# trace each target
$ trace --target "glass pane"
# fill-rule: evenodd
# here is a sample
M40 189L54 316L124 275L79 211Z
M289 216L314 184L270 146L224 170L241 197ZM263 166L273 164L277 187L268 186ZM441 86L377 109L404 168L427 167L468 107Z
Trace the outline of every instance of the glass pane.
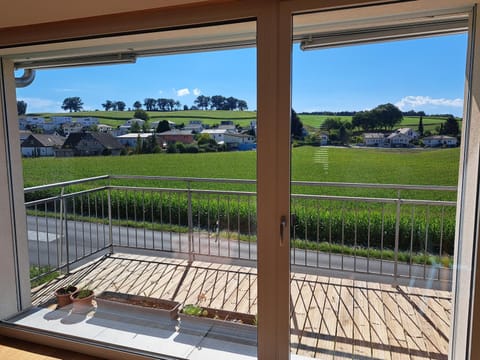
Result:
M33 304L36 308L21 319L24 324L143 351L179 357L211 356L215 358L233 358L244 355L256 355L257 338L256 241L256 47L188 53L188 45L182 54L138 58L135 64L69 67L38 70L33 84L17 91L21 134ZM173 39L198 44L197 34L225 34L239 31L239 24L161 33L156 43L149 34L152 48L170 47ZM97 300L92 304L79 306L76 300L62 307L52 294L57 290L67 291L68 287L93 290ZM240 26L255 34L255 22ZM203 46L208 49L208 36Z
M461 136L467 33L309 50L301 50L298 43L293 44L292 177L291 209L293 225L291 235L291 352L311 358L332 359L346 358L405 359L447 358L450 332L452 297L452 271L455 231L455 219ZM302 24L303 20L300 15L293 23Z

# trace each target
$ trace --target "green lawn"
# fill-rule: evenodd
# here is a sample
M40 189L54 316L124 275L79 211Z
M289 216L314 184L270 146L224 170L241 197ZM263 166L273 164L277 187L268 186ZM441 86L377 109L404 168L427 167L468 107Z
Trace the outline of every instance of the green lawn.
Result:
M256 112L252 111L213 111L189 110L187 111L174 111L170 112L150 111L148 113L151 121L163 120L163 119L175 122L176 124L187 123L191 120L201 120L208 125L219 124L221 120L231 120L243 126L249 125L251 120L256 120ZM97 117L100 123L116 127L123 124L133 117L134 111L93 111L91 112L63 113L54 113L34 114L49 118L55 116L90 117Z
M321 147L304 146L292 149L292 180L368 183L431 185L457 185L459 149L404 150ZM144 175L190 177L250 179L256 179L256 151L249 152L236 152L193 154L156 154L115 157L42 158L23 160L25 186L31 186L107 174L116 175ZM348 192L333 188L317 188L315 189L293 189L296 191L312 193L341 194L371 196L374 192L368 189L350 189ZM220 188L227 188L239 190L251 190L249 186L229 185ZM379 196L395 196L394 192L380 191ZM202 187L213 188L219 186L202 184Z
M312 115L308 114L306 115L299 115L300 118L305 127L312 129L320 129L321 125L327 118L331 118L342 119L340 120L351 122L352 118L351 116L343 116L321 115ZM446 118L433 117L423 116L424 131L435 131L441 124L445 122ZM419 122L419 117L404 117L401 123L398 127L409 127L417 131Z

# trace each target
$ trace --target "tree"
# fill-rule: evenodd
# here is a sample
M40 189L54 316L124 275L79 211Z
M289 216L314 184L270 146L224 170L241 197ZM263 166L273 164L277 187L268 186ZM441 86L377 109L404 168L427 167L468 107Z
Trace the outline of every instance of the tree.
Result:
M141 102L137 100L137 102L136 100L133 104L133 108L136 110L137 110L141 109L142 105L142 103Z
M291 136L296 139L302 139L303 137L303 124L297 114L294 110L295 109L291 109Z
M67 97L69 98L65 98L61 107L64 110L69 110L69 112L77 112L83 110L83 103L80 97Z
M145 106L147 111L152 111L157 110L157 100L156 100L153 98L145 98L144 101L144 106Z
M374 115L371 111L361 111L357 113L352 117L352 126L355 127L361 128L365 131L369 131L374 129L376 128L378 124L377 120Z
M183 108L184 111L190 110L189 109L188 105L184 105Z
M424 135L423 117L424 116L420 116L419 121L418 127L418 131L419 135L423 137Z
M126 106L125 102L121 101L117 101L115 102L116 108L119 111L124 111Z
M25 115L26 113L27 107L27 103L24 101L20 100L18 101L17 102L17 114L20 115Z
M199 108L205 110L210 106L211 99L210 98L210 97L202 95L200 95L194 100L194 104Z
M135 111L133 117L138 119L142 119L143 120L148 121L149 117L148 113L145 110L139 109Z
M133 133L140 133L142 129L141 128L141 127L138 122L133 122L133 123L130 128L130 132Z
M224 109L225 105L226 99L224 96L220 95L215 95L210 98L210 109L213 110L213 109L218 110Z
M224 102L225 104L225 110L236 110L238 106L238 99L235 98L230 96L231 97L226 98Z
M324 130L329 131L334 129L338 129L343 125L341 120L338 118L332 118L330 117L325 119L321 126L321 129Z
M388 104L383 104L378 106L372 110L374 117L378 120L378 124L386 129L388 128L391 129L402 121L403 115L401 111L394 105L390 103L386 103Z
M454 136L458 136L459 132L460 134L460 129L457 121L453 116L449 116L446 120L443 125L443 134Z
M142 139L139 134L137 137L137 139L135 149L135 153L137 154L141 154L142 152L143 147L143 143ZM139 125L136 123L135 123L135 124ZM132 127L133 129L133 126Z
M158 133L162 133L170 130L170 126L168 121L167 120L164 120L160 121L157 127L156 132Z
M108 111L113 108L114 104L113 101L110 100L106 100L106 102L102 104L102 107L104 107L105 111Z
M242 111L243 111L248 109L247 102L244 100L238 100L238 101L237 105L239 110Z

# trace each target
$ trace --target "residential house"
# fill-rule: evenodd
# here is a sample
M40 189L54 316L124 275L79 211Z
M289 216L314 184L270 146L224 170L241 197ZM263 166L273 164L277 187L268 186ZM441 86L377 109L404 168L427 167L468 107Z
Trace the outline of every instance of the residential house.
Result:
M55 149L61 148L65 141L65 138L61 136L48 134L30 134L21 144L21 150L22 156L27 157L55 156Z
M156 134L157 138L157 143L164 147L165 147L170 143L180 142L186 144L190 144L194 142L195 134L190 130L178 130L174 129L176 130L172 130Z
M115 138L109 134L94 132L82 132L80 133L73 133L69 135L61 149L57 150L55 155L58 157L73 156L82 156L105 155L119 155L124 146Z
M423 138L423 142L425 146L430 147L456 147L458 143L458 142L457 138L449 136L443 135L433 135L435 136L430 136Z
M222 120L219 126L218 125L218 129L223 129L231 131L236 131L236 127L233 121L229 120Z
M76 118L75 122L78 124L79 124L84 127L88 128L94 125L98 125L99 123L99 122L98 118L92 117L78 117L80 118Z
M318 134L318 139L320 143L321 146L324 146L328 144L329 139L329 135L328 133L320 132L322 133Z
M139 138L143 141L147 140L148 139L153 136L155 136L151 133L130 133L122 135L116 137L117 140L123 145L127 147L135 147Z
M230 133L231 133L231 131L226 129L209 129L201 131L201 134L207 134L218 143L220 144L225 142L225 134Z
M255 148L256 142L256 138L253 136L248 134L234 133L230 133L226 132L224 136L224 143L231 149L246 150L250 150Z
M192 120L186 125L185 125L183 129L191 131L195 133L200 133L205 129L201 120Z
M34 134L29 130L20 130L19 133L20 143L21 143L25 140L31 135Z
M132 127L131 126L136 123L137 124L141 127L145 124L145 120L136 118L132 118L132 119L127 120L124 125Z
M72 117L68 116L52 116L51 119L51 121L59 127L63 125L64 124L73 122L72 121Z
M382 133L365 133L363 134L364 142L365 146L374 147L383 147L385 144L385 135Z
M401 128L394 131L397 133L399 133L407 136L411 141L416 140L420 137L419 136L418 132L410 128Z
M407 135L403 133L398 132L394 132L385 138L385 146L396 147L408 147L410 144L412 139Z
M62 130L64 135L67 137L71 134L74 133L78 133L83 131L83 126L80 124L76 122L72 122L70 123L64 123L61 127Z
M98 124L97 127L97 131L103 133L111 133L113 129L111 126L103 124Z

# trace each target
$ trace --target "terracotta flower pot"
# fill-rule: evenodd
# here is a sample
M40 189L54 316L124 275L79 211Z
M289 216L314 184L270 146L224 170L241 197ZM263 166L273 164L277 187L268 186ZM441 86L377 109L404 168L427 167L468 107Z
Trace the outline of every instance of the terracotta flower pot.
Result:
M56 290L55 293L57 300L58 307L63 307L71 303L72 302L70 297L73 293L77 291L77 288L73 286L69 286L67 287L63 287Z
M93 306L94 293L93 290L87 290L83 289L85 290L80 290L70 295L70 300L72 301L73 305L73 311L76 312L82 313L83 312L88 312Z

